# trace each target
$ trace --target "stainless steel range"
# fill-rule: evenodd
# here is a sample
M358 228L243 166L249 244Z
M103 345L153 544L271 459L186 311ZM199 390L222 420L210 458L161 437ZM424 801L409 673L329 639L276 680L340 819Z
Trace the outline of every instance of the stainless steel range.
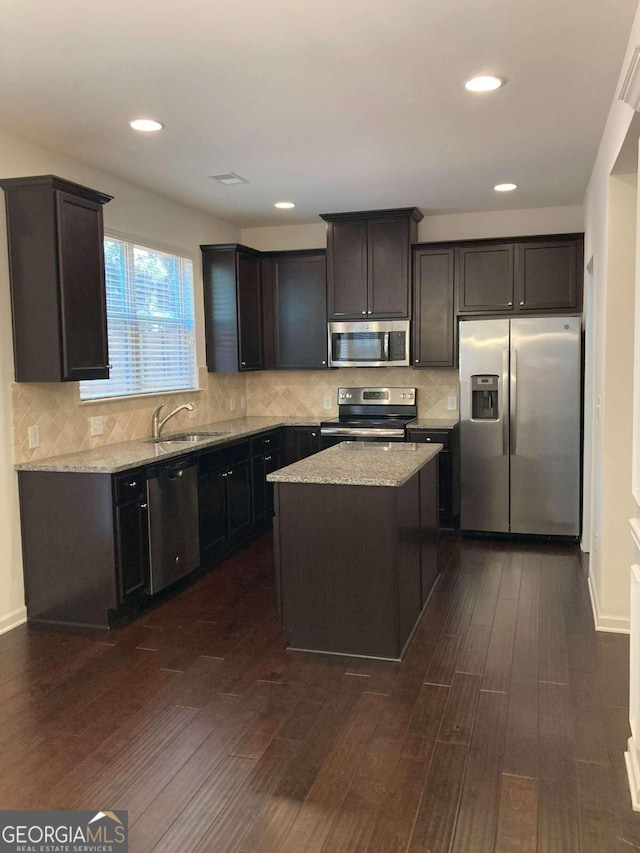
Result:
M338 418L322 422L320 428L320 436L321 450L343 441L405 441L407 424L417 417L417 395L416 388L406 388L366 387L364 388L338 388Z

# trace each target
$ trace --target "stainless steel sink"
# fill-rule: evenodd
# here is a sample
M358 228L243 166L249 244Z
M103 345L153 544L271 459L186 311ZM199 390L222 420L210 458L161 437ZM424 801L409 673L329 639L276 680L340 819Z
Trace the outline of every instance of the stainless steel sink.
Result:
M159 444L164 443L194 444L207 438L218 437L228 434L224 432L206 431L194 431L192 432L184 433L166 436L162 436L159 438L146 439L147 443Z

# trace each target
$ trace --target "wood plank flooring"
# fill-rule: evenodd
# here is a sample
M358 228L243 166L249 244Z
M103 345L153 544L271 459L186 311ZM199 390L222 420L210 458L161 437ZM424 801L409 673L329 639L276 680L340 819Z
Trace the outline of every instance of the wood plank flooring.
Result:
M139 619L111 633L22 626L0 638L0 808L128 809L131 853L458 853L620 853L640 848L640 815L631 811L623 757L628 735L628 637L594 633L579 550L572 546L447 537L440 544L443 572L403 664L287 652L275 618L271 540L267 536Z

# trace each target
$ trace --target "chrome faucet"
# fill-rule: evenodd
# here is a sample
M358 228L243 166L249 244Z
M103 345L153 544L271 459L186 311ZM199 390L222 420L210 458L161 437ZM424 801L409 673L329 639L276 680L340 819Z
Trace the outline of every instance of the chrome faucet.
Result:
M161 436L162 428L171 418L182 410L193 411L194 407L192 403L187 403L179 406L170 412L167 416L160 420L160 414L165 405L160 406L153 412L151 421L152 435L152 439L159 439Z

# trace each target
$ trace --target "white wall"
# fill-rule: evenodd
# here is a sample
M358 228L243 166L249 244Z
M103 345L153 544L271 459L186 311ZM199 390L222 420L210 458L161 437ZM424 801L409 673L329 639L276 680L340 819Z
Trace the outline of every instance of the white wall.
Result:
M634 178L612 175L619 155L627 139L634 120L634 110L614 97L585 197L585 264L592 263L594 294L593 326L594 348L594 401L601 403L601 417L597 413L597 405L590 414L593 447L591 479L592 499L590 574L589 580L597 627L606 630L628 630L630 539L627 520L630 514L631 433L632 344L633 338L634 270L636 242L635 229L637 198ZM634 49L640 41L640 15L636 14L621 72L622 79Z
M566 206L561 207L439 215L426 215L418 225L418 242L432 242L561 233L580 232L584 230L583 206ZM276 251L290 249L322 248L326 246L326 224L322 222L318 224L248 228L241 231L241 242L255 249Z
M237 228L175 203L64 157L0 132L0 175L5 178L51 173L115 196L104 210L105 227L166 247L180 249L193 257L198 336L198 363L204 364L203 306L201 266L199 244L238 241L241 236ZM3 203L0 207L0 633L24 619L24 603L16 476L13 470L10 391L13 380L13 361L5 218Z

